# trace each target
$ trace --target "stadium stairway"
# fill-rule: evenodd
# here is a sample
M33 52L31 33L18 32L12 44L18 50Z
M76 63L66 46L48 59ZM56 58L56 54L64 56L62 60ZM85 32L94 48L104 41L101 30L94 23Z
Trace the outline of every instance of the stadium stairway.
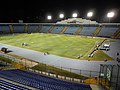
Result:
M27 32L28 34L28 27L27 23L24 27L24 32Z
M120 31L119 33L116 38L119 38L120 36Z
M120 34L120 27L114 34L113 36L112 34L112 38L119 38Z
M80 35L79 34L83 28L83 26L78 27L80 28L75 32L76 35Z
M11 25L9 25L10 33L13 33L14 29L13 31L13 26Z
M39 25L36 32L41 32L42 26Z
M55 26L51 26L49 30L48 29L48 33L52 33L50 32L53 30Z
M99 33L101 31L102 27L99 26L99 28L98 26L93 34L93 37L96 37Z
M61 34L65 34L63 33L67 30L68 26L65 26L61 32L59 33Z

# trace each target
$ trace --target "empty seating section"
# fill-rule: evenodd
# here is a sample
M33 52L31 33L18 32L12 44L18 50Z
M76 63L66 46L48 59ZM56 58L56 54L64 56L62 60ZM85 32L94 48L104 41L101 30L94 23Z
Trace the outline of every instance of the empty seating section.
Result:
M41 31L43 33L47 33L48 31L49 29L50 31L51 26L50 25L48 26L42 26Z
M65 32L63 33L68 34L75 34L75 32L81 27L75 26L69 26Z
M86 35L90 36L94 34L96 29L96 27L83 27L83 28L80 33L80 35Z
M17 33L40 33L38 32L43 33L51 33L60 34L58 33L67 34L72 34L76 35L77 34L81 35L85 36L83 35L88 36L86 35L90 36L94 36L109 37L116 38L120 38L120 36L119 35L115 36L116 34L116 32L119 28L119 26L104 25L102 26L101 27L98 33L96 32L98 27L100 26L81 25L83 26L79 25L71 25L73 24L69 25L70 24L66 25L48 24L38 24L32 23L30 24L0 24L0 34L4 34Z
M103 36L110 37L119 29L116 27L102 27L101 31L100 32L97 36Z
M69 82L64 81L53 78L51 78L49 77L36 74L30 72L17 69L13 69L15 70L8 70L0 71L0 77L15 81L16 82L29 86L42 90L92 90L90 86L90 85L81 84Z
M14 26L13 24L13 32L16 33L25 33L24 28L25 25L19 25L15 24Z
M26 88L22 86L11 83L4 80L1 80L0 78L0 90L32 90L27 88Z
M10 33L9 25L0 25L0 34L6 34Z
M64 26L55 26L53 30L52 29L51 33L56 33L56 34L61 32L63 30Z
M28 25L28 33L35 33L37 31L38 27L38 25Z

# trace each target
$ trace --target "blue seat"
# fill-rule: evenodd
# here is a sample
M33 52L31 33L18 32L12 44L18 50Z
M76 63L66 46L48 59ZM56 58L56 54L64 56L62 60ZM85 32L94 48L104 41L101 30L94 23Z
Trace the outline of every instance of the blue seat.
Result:
M75 26L69 26L65 32L63 33L68 34L75 34L75 32L81 27Z
M47 26L42 26L41 31L43 33L47 33L48 31L49 29L50 31L51 26L47 25L49 26L45 25Z
M87 36L92 36L96 29L96 27L83 27L83 28L80 33L80 35L87 35L85 36L89 35Z
M10 33L9 25L0 25L0 33L5 34L6 34Z
M53 30L50 32L53 33L58 34L59 33L63 30L64 26L55 26Z
M32 73L30 72L17 69L13 69L15 70L8 70L0 71L0 77L8 79L22 84L36 88L42 90L83 90L81 89L86 90L92 90L90 86L90 85L79 84L77 83L68 82L60 80L53 78L49 78L51 77L44 76L37 74Z
M13 25L14 31L12 32L17 33L25 33L24 26L25 25Z
M97 36L103 36L110 37L119 29L116 27L102 27L101 31L100 32Z
M0 89L11 90L32 90L30 89L29 89L25 87L19 85L13 84L4 80L1 80L0 78Z
M33 25L29 24L28 27L28 33L35 33L39 31L39 26L37 25Z

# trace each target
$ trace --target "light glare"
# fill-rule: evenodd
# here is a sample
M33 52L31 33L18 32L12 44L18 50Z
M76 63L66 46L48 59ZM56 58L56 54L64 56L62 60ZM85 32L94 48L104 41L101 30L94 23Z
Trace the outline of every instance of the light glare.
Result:
M48 15L50 16L47 16L47 19L50 20L52 19L52 16Z
M88 12L87 17L92 17L93 16L93 12Z
M112 18L110 17L114 17L114 12L109 12L107 15L107 17Z
M73 13L72 17L76 18L77 17L77 13Z
M64 14L60 14L59 16L60 18L64 18Z

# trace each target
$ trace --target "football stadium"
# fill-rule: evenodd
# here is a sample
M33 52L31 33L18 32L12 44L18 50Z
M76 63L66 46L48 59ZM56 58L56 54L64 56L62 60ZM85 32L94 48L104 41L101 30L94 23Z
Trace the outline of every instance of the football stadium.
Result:
M120 55L119 57L120 49L120 23L98 23L98 22L80 18L70 18L68 19L62 20L55 23L0 23L0 90L120 90Z

